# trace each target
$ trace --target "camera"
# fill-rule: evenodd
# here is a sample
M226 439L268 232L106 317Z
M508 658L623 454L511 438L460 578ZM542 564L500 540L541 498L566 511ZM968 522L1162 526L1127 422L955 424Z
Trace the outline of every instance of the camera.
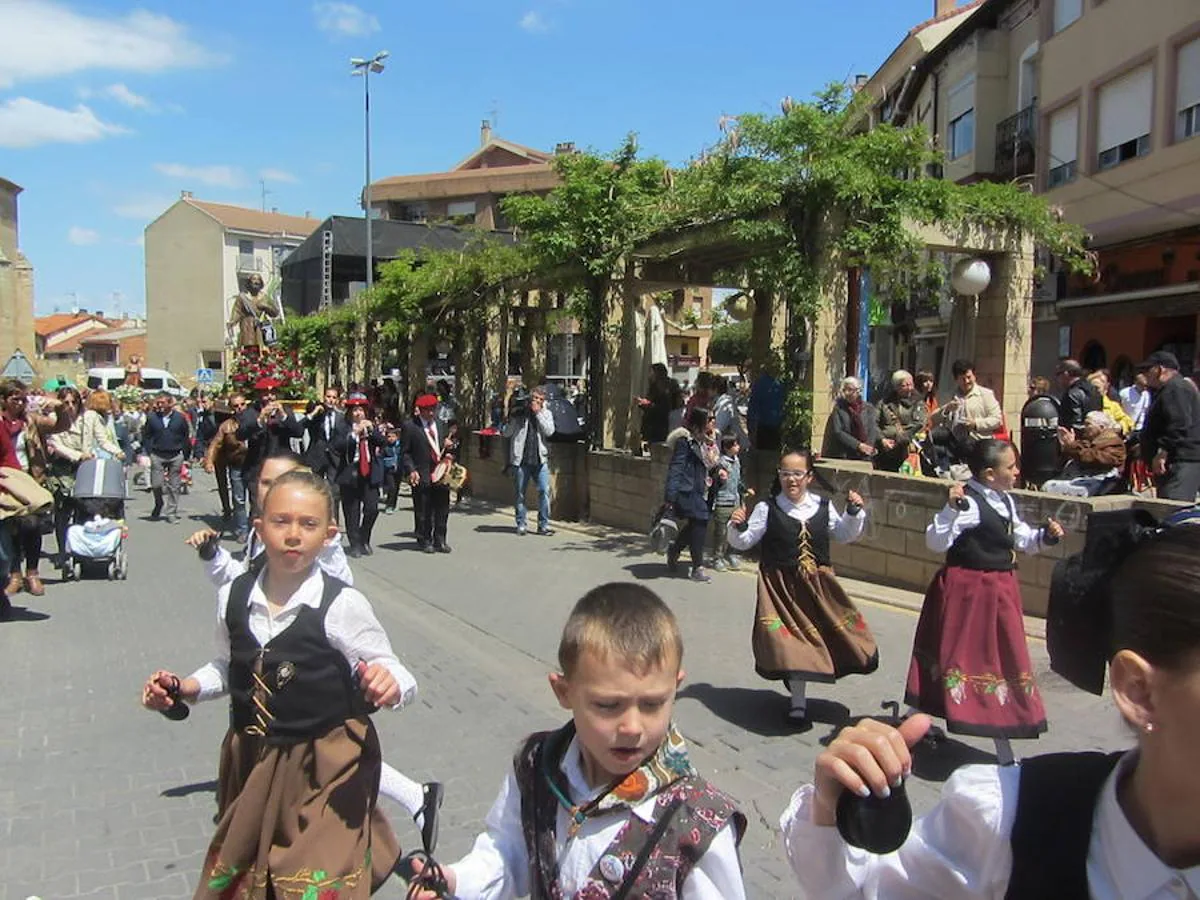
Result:
M531 397L530 391L522 385L515 388L510 398L508 413L509 418L514 418L528 414Z

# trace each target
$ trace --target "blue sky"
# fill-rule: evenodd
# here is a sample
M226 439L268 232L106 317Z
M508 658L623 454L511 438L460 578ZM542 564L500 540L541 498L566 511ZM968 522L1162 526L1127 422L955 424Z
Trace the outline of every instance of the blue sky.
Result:
M354 214L363 176L362 82L349 76L348 58L390 50L387 72L372 78L373 177L448 169L478 146L480 121L498 112L498 136L550 151L560 140L609 151L630 131L638 132L642 151L680 163L716 139L721 115L775 110L785 94L804 99L827 82L874 71L910 27L932 15L933 0L748 0L489 0L361 0L357 4L303 0L168 2L0 0L0 175L25 187L20 203L22 248L35 266L37 313L79 306L114 313L144 310L143 228L188 189L198 198L260 207L265 179L268 206L293 214Z

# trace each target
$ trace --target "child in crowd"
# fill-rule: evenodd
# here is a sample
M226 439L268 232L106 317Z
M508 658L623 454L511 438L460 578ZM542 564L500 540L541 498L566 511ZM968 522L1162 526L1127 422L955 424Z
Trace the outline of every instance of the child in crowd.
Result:
M741 446L736 435L729 431L720 437L721 455L718 462L716 493L709 535L710 565L717 571L734 570L738 568L730 549L727 537L727 527L734 510L741 506L747 491L742 480L740 458Z
M614 583L593 589L577 603L565 626L559 649L560 672L549 677L560 706L572 712L572 721L558 731L534 734L523 743L470 854L444 871L450 895L463 900L509 897L680 897L692 900L738 900L745 896L737 849L746 822L731 798L709 785L691 766L684 740L670 723L676 690L682 679L682 641L674 615L654 593L641 585ZM417 895L428 900L436 895L427 890Z
M867 522L862 497L852 490L847 493L846 514L839 514L829 501L808 492L813 476L811 450L784 452L768 500L757 504L748 516L744 506L733 512L727 532L730 545L743 552L762 542L752 642L756 671L763 678L783 681L791 696L787 719L800 730L809 729L806 688L809 681L831 683L847 675L872 673L878 666L877 645L865 619L837 580L831 565L830 539L847 544L859 539Z
M394 514L397 505L399 490L399 479L397 475L401 453L400 436L400 430L393 426L388 426L386 432L386 442L380 454L384 470L384 514Z
M413 818L421 833L426 850L432 852L437 843L439 810L444 794L444 786L438 782L417 783L385 762L382 766L380 792L402 805ZM219 589L249 570L257 573L267 560L264 544L256 531L252 532L244 560L238 560L218 544L218 533L210 529L201 529L190 536L186 542L197 550L210 581ZM285 450L276 452L265 460L259 471L256 485L256 508L261 509L274 482L289 472L311 472L297 454ZM318 551L317 564L327 575L350 586L355 582L340 541L340 535L336 535ZM219 786L218 807L223 808L224 800Z
M945 719L950 732L993 738L1001 764L1013 763L1010 738L1035 738L1047 729L1045 710L1033 676L1024 628L1022 599L1017 574L1017 552L1036 553L1042 546L1057 543L1065 532L1054 519L1035 529L1021 520L1009 491L1015 486L1019 472L1015 448L1008 442L988 438L977 443L969 463L973 477L965 484L951 485L947 505L936 514L925 535L928 549L947 556L927 590L916 630L906 690L906 702L922 712Z
M381 761L379 742L369 714L378 706L403 707L416 695L416 682L399 662L366 597L322 571L317 562L323 547L338 536L333 519L334 499L326 481L306 470L282 473L270 487L255 525L267 560L261 572L248 571L220 589L217 607L218 656L186 679L159 669L145 683L141 702L148 708L167 712L177 704L230 696L231 728L222 746L223 806L196 898L238 897L252 900L332 892L339 897L364 898L388 876L400 853L390 826L376 807Z
M1102 690L1106 659L1111 695L1137 746L1124 754L1066 753L1030 757L1013 766L974 765L961 768L945 783L940 804L919 820L897 851L882 856L847 846L834 826L842 792L885 798L912 772L911 749L931 726L928 716L914 715L896 729L869 719L843 731L815 763L815 784L798 789L780 822L786 851L804 897L969 900L1200 897L1200 771L1195 764L1200 718L1200 526L1181 523L1140 539L1133 550L1108 554L1073 634L1094 636L1094 645L1084 654L1099 661L1097 690Z

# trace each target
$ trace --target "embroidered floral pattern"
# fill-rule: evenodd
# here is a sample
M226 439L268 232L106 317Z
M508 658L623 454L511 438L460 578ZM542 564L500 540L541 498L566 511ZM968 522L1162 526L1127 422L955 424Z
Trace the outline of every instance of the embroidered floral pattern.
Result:
M272 875L269 879L274 890L274 896L288 900L339 900L350 895L358 885L365 870L370 868L370 851L368 851L364 867L358 868L345 875L332 876L325 870L302 870L290 876ZM256 872L253 866L245 869L216 862L208 867L209 873L206 885L209 891L216 891L221 900L232 900L266 895L268 877L266 872Z
M1008 679L994 673L984 673L976 675L969 675L957 668L951 668L942 677L943 683L952 701L960 705L965 702L967 689L971 688L982 697L993 697L1001 707L1008 703L1010 690L1015 689L1027 696L1032 696L1036 690L1036 681L1032 673L1023 673L1016 679Z

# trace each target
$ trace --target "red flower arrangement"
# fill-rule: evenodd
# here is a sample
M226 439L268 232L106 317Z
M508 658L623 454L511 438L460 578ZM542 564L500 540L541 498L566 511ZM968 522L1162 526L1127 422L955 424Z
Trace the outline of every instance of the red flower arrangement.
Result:
M300 366L295 352L276 348L263 348L246 347L237 355L229 377L229 382L235 390L253 390L260 381L266 380L278 384L277 395L280 399L311 399L312 390Z

